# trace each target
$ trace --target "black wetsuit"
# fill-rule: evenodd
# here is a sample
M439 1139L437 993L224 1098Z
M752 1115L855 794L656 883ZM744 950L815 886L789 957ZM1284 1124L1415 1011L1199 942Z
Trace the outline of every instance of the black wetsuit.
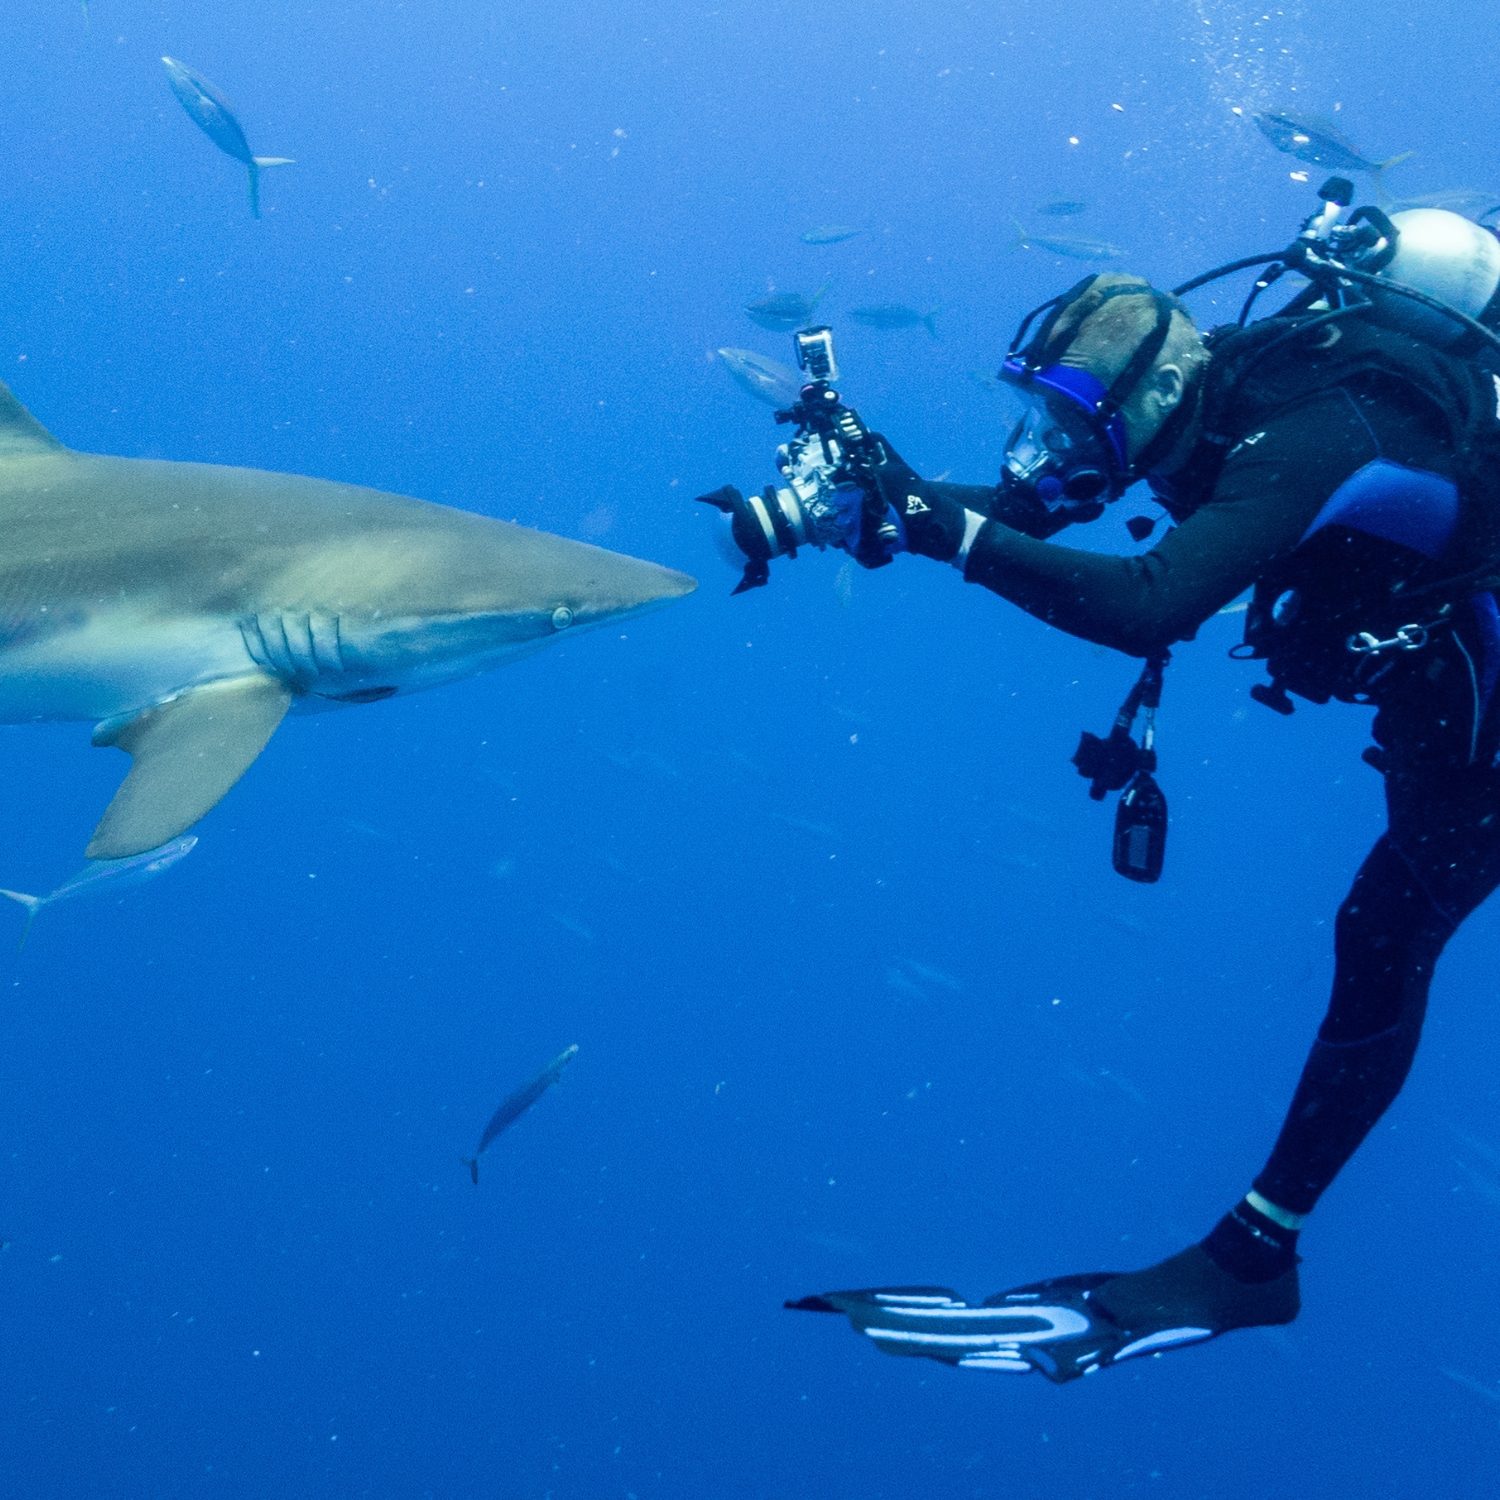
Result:
M1357 598L1361 581L1386 590L1393 575L1417 584L1455 575L1449 548L1459 513L1451 434L1438 412L1408 387L1369 373L1279 411L1231 451L1207 494L1174 509L1183 521L1142 557L1105 556L1066 548L1043 539L1061 528L1054 519L993 492L936 484L928 488L994 519L974 539L964 574L1068 633L1135 655L1148 656L1192 635L1200 624L1254 583L1262 615L1295 592ZM1253 1186L1272 1203L1298 1214L1307 1213L1399 1092L1415 1054L1434 965L1451 934L1500 882L1500 771L1496 771L1500 621L1492 594L1464 602L1426 648L1371 658L1377 750L1366 754L1385 776L1389 821L1338 913L1332 1000L1272 1155ZM1342 643L1355 618L1336 633L1334 652L1346 656Z

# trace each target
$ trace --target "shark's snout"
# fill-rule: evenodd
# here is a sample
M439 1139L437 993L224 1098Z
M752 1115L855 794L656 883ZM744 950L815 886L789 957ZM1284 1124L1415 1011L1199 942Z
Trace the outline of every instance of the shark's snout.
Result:
M504 541L515 550L506 558L504 595L508 603L495 611L544 615L555 630L589 628L659 608L696 590L697 581L689 575L658 564L569 539L513 527Z
M695 591L698 585L692 576L658 565L625 558L625 562L637 564L624 580L613 588L602 588L590 595L585 590L579 606L574 607L574 624L600 624L660 608Z

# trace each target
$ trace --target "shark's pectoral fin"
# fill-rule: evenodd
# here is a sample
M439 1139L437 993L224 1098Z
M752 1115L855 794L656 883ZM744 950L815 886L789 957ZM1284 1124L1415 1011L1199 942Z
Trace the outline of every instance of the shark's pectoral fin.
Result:
M128 718L105 721L94 731L93 744L118 746L133 757L133 765L94 832L85 854L92 859L120 859L160 846L192 826L222 799L264 748L289 708L292 694L280 681L270 677L245 677L192 689Z

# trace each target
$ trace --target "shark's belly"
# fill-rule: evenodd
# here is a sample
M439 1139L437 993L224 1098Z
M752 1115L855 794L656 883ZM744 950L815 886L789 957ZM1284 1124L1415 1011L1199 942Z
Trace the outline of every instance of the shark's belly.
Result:
M0 646L0 722L17 723L50 720L100 720L152 705L193 686L257 671L235 621L210 618L142 618L124 609L91 613L54 626L41 623Z
M336 615L264 612L242 618L141 616L124 609L80 615L55 623L38 619L0 644L0 723L66 720L102 720L148 707L202 684L259 673L285 681L303 711L367 702L395 694L422 691L491 670L542 648L548 641L486 620L399 621L365 626L350 636Z

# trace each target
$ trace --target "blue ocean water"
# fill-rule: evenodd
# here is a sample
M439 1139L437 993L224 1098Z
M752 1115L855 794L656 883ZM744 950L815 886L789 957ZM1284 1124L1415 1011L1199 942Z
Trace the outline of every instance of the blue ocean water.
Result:
M765 483L779 430L715 360L724 344L791 356L739 310L768 289L826 293L849 397L921 473L992 483L1012 409L970 373L994 369L1020 314L1089 268L1009 243L1016 229L1106 237L1160 285L1288 239L1314 188L1247 121L1255 108L1329 112L1374 157L1417 152L1390 180L1405 193L1500 182L1487 9L1159 0L1133 5L813 3L223 4L27 0L0 13L1 378L62 441L82 450L291 470L445 501L684 568L703 582L687 601L454 688L286 723L177 868L148 885L44 911L24 950L0 968L0 1493L17 1496L782 1497L1489 1496L1500 1452L1495 910L1478 912L1445 955L1413 1079L1303 1234L1303 1317L1067 1386L885 1358L838 1321L782 1312L782 1299L835 1287L934 1281L977 1295L1063 1271L1144 1266L1204 1234L1264 1160L1327 997L1333 912L1383 819L1362 709L1305 709L1285 722L1249 701L1256 669L1225 660L1241 617L1216 618L1177 656L1159 726L1172 839L1162 883L1132 887L1108 869L1108 820L1066 763L1083 726L1102 732L1136 671L1129 660L1059 635L923 559L843 580L832 554L775 564L771 587L735 599L697 492ZM125 764L70 723L0 733L4 885L46 892L68 877ZM160 55L184 58L233 97L255 151L297 159L264 177L262 220L250 218L243 170L202 137L168 90ZM461 1164L500 1097L573 1042L566 1081L490 1149L476 1191ZM849 309L884 301L939 307L939 336L863 328ZM1127 502L1072 543L1128 551ZM870 235L819 248L798 237L818 224L869 226ZM1076 220L1035 214L1054 194L1090 204Z

